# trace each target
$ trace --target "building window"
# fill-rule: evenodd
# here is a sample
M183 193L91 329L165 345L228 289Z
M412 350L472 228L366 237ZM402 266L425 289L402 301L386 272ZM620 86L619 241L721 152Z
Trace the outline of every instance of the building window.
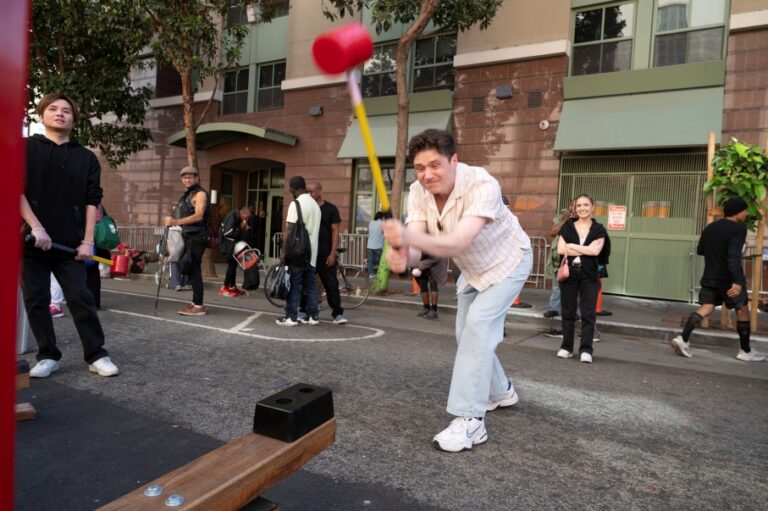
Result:
M241 69L225 73L224 78L222 106L222 115L239 113L243 113L247 111L247 106L249 74L248 68Z
M448 89L453 89L455 78L455 73L453 65L453 58L456 53L456 34L445 34L425 39L418 40L415 44L412 88L414 92Z
M363 97L375 97L396 95L395 58L397 43L391 44L381 44L375 46L372 58L366 62L363 69L362 86L362 93Z
M265 110L278 109L283 107L283 92L281 88L281 83L285 79L286 67L285 62L271 64L259 65L257 71L258 81L256 95L256 110L261 111Z
M226 27L231 27L240 25L244 25L248 23L256 23L261 18L261 10L260 5L254 4L249 4L243 0L230 0L227 14ZM283 17L289 15L289 0L273 0L271 9L274 9L273 18Z
M354 233L367 233L368 225L373 218L376 212L381 210L381 202L376 188L374 184L370 167L365 159L357 167L354 203L355 207L355 214L353 223ZM400 202L401 218L403 222L407 216L407 204L410 185L417 179L413 168L407 168ZM386 188L391 196L392 190L392 183L394 176L394 161L381 162L382 177Z
M634 3L624 3L612 6L582 10L575 13L574 40L571 75L575 76L627 70L631 68L635 7Z
M654 67L723 59L724 47L724 27L726 8L726 0L658 0L656 15L656 29L654 43Z
M246 8L242 0L230 0L226 20L226 28L247 24L248 22Z
M445 89L453 90L455 80L455 72L453 64L453 58L456 53L456 34L444 34L416 41L411 53L412 71L408 81L411 92L421 92ZM363 97L376 97L397 95L396 84L395 60L397 43L386 43L375 46L373 56L364 66L361 86Z

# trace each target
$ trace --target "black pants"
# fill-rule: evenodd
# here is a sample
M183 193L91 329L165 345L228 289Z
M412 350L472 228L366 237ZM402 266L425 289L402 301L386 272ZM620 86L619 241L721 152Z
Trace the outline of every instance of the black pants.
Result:
M38 344L37 360L49 359L60 360L62 355L56 344L56 337L49 308L50 300L50 274L53 273L61 286L83 347L85 361L89 364L108 355L104 347L104 334L95 308L93 296L86 285L86 271L84 263L69 259L24 257L22 261L22 287L26 309L31 329Z
M202 275L202 267L201 269L203 254L206 247L198 237L184 237L186 250L191 251L190 255L192 263L189 272L187 273L193 293L193 305L203 306L203 297L204 291Z
M225 275L224 285L228 287L236 287L236 279L238 264L231 254L227 258L227 267Z
M587 352L591 355L593 351L592 347L596 318L596 304L600 283L599 279L595 280L580 270L572 267L569 278L565 281L559 283L561 294L562 320L563 339L561 348L573 353L577 303L580 310L581 322L581 339L579 353Z
M87 286L93 296L96 309L101 309L101 277L98 263L94 262L95 263L86 266ZM108 259L110 258L110 254L107 250L99 248L95 248L95 253L94 255Z
M332 310L332 317L334 318L339 315L343 314L344 310L341 303L337 273L338 268L337 263L328 268L325 264L327 256L323 256L317 255L316 272L320 279L325 290L328 304ZM304 313L307 300L306 296L302 295L299 309Z

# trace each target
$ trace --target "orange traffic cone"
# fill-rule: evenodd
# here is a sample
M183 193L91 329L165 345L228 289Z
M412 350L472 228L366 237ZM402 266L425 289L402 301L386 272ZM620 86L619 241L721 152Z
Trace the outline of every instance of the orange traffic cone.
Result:
M521 302L521 297L522 291L515 299L512 305L510 306L513 308L531 308L532 306L533 305L523 302Z
M411 294L412 296L416 296L419 294L420 288L416 278L412 276L411 280L412 284L412 289Z
M602 277L600 280L600 286L597 297L596 308L596 316L608 316L612 315L612 312L603 310L602 303L603 299L602 286Z

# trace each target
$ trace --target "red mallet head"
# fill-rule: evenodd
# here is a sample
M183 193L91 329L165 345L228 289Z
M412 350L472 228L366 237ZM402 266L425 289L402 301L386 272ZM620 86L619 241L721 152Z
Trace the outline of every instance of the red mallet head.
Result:
M315 40L312 47L312 52L316 64L325 74L339 74L354 68L368 60L373 55L373 42L368 31L362 24L352 23L320 35Z

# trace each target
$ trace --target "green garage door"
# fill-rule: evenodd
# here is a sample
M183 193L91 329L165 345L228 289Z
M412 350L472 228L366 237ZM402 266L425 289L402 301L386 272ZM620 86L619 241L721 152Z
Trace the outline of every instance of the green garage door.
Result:
M603 280L604 291L610 293L653 298L693 301L694 282L698 282L702 265L694 263L696 243L705 220L704 197L701 190L705 180L706 154L674 154L670 155L639 155L562 157L559 202L561 208L567 207L569 200L584 192L594 198L596 219L608 228L608 211L611 205L627 206L625 230L608 230L612 243L612 253L608 270L610 278Z

